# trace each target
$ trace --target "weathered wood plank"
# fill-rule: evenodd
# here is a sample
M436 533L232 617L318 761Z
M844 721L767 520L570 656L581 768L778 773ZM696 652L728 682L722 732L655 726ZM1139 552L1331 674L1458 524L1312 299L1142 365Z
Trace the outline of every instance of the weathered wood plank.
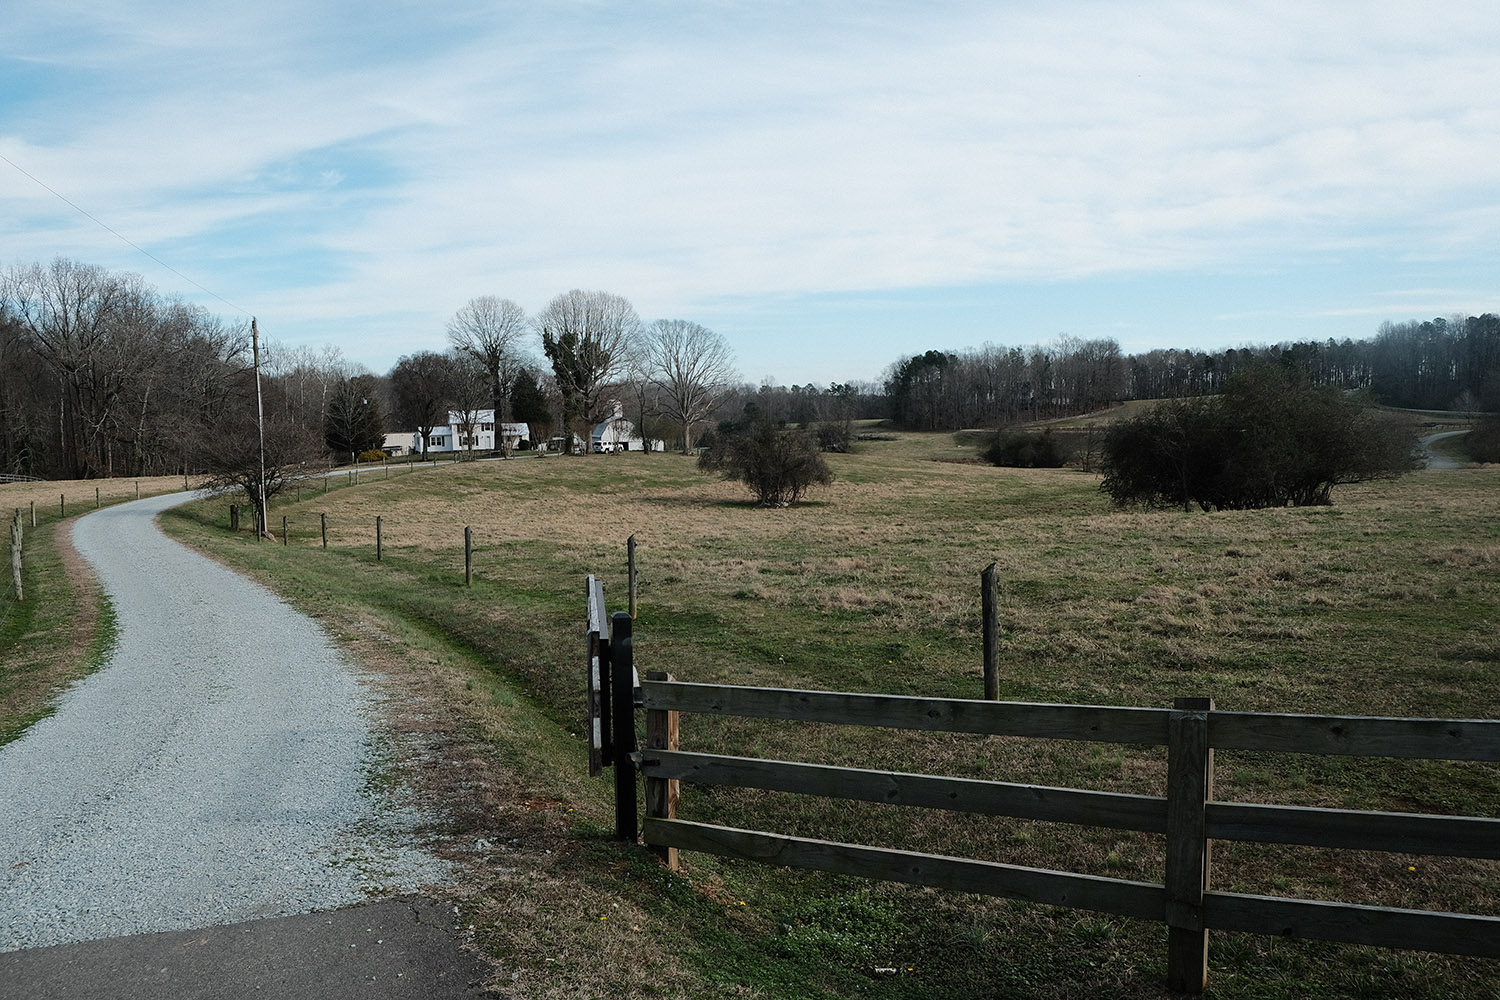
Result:
M607 683L602 674L600 656L600 637L596 630L591 629L586 636L586 710L590 735L589 766L590 776L598 776L602 773L604 740L604 715L602 697Z
M1131 707L1082 706L917 697L713 685L678 682L647 682L642 689L645 707L678 711L919 730L1021 736L1086 741L1165 745L1169 710Z
M1209 721L1210 745L1222 749L1449 760L1500 761L1500 721L1317 716L1214 712Z
M588 622L586 627L590 631L597 631L607 641L610 636L610 621L606 611L602 580L590 573L586 578L585 585Z
M687 752L652 752L641 764L645 775L679 779L692 783L736 786L865 801L1159 833L1166 832L1166 799L1158 797L945 777Z
M983 687L984 699L988 701L998 701L998 593L996 564L992 562L981 573L982 636L983 656Z
M1210 845L1206 836L1205 807L1213 792L1213 752L1208 743L1208 718L1214 707L1212 698L1176 698L1169 723L1166 856L1165 861L1165 918L1168 925L1168 989L1197 995L1206 989L1208 968L1208 938L1202 915L1202 900L1210 879Z
M633 692L635 677L633 658L632 623L627 613L616 612L611 623L610 655L612 678L611 689L612 735L615 776L616 838L633 844L638 839L638 794L636 770L631 756L637 749Z
M642 768L645 778L646 817L676 819L679 796L679 780L652 773ZM647 756L676 751L679 739L679 713L657 710L647 710ZM676 847L653 847L669 870L677 870L679 866L678 851ZM651 679L671 681L671 675L665 672L651 671L646 676Z
M675 820L648 818L645 823L645 842L781 866L795 867L1091 910L1153 920L1163 919L1164 889L1158 885L920 853L792 837Z
M1405 813L1392 813L1238 803L1210 803L1207 808L1208 837L1215 839L1476 858L1500 859L1500 819Z
M1345 942L1408 950L1420 950L1491 958L1500 957L1500 917L1495 917L1366 906L1350 904L1211 892L1204 896L1204 919L1212 929Z

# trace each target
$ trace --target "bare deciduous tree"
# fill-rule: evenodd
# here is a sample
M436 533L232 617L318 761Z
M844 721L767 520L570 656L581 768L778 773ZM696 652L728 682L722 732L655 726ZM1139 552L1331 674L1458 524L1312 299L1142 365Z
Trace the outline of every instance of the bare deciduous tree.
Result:
M205 485L214 490L243 492L255 515L253 523L261 527L268 524L267 511L260 505L281 494L323 450L315 432L290 416L284 407L270 404L265 410L263 463L261 447L262 437L256 414L253 377L243 372L234 379L228 405L212 424L189 429L196 448L195 465L206 473ZM279 404L280 389L273 382L267 387L268 403Z
M609 393L625 372L633 342L641 326L637 314L627 299L608 292L573 290L555 297L534 320L547 357L551 363L563 404L564 425L587 442L592 428L609 414Z
M482 412L489 397L488 373L479 359L468 353L455 350L450 356L452 368L451 398L455 432L460 438L454 444L463 446L468 457L472 458Z
M681 429L683 452L692 453L692 427L709 416L736 377L731 351L721 336L697 323L683 320L658 320L647 329L642 352L651 381L660 389L659 404L664 415L672 419Z
M446 425L448 409L454 395L454 362L451 355L427 351L400 358L390 374L398 420L417 431L423 462L427 457L428 441L435 427Z
M510 392L516 378L529 363L524 343L532 332L524 310L513 301L492 296L481 296L471 300L450 319L447 325L449 342L455 350L472 358L482 366L488 381L488 391L497 426L497 446L504 452L504 435L499 432L501 422L511 419Z

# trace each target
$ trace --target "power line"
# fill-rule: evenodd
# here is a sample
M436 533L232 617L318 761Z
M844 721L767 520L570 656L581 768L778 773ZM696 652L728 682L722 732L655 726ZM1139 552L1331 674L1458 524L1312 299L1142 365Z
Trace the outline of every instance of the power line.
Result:
M229 301L181 272L117 231L0 152L0 160L2 160L84 216L120 240L157 263L159 265L213 298L246 315L251 315L249 311Z

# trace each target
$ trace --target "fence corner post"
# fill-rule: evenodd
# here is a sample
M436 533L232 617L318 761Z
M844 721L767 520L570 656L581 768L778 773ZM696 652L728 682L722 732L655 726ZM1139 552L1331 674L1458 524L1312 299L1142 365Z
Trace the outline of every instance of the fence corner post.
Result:
M611 695L613 751L615 774L616 838L633 844L638 838L638 817L637 765L633 757L637 750L635 719L635 671L633 663L632 621L628 613L616 612L611 619L610 654L612 673L612 690Z
M992 562L981 574L982 605L983 668L984 700L998 701L998 621L996 564Z
M651 751L677 751L679 738L679 711L648 708L646 715L648 757ZM645 782L646 817L668 819L676 819L679 794L679 781L647 775ZM678 848L657 845L650 849L662 859L668 869L674 871L679 869ZM646 679L656 681L670 681L674 679L671 674L661 671L647 671Z
M472 585L472 541L471 526L466 525L464 529L464 583L467 588Z
M633 533L627 540L628 601L628 612L632 619L636 618L637 610L637 577L636 554L636 537Z
M1208 718L1214 707L1212 698L1176 698L1168 723L1167 829L1165 876L1166 901L1165 918L1168 928L1168 989L1176 993L1201 994L1206 990L1208 973L1208 933L1203 921L1203 897L1210 880L1210 844L1206 837L1206 804L1213 796L1213 752L1208 740Z

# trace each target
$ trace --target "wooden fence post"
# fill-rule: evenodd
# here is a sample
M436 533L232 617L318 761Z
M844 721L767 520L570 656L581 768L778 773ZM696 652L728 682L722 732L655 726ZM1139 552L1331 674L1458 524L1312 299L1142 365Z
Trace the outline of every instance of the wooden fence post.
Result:
M637 610L637 582L636 559L636 539L633 533L627 540L628 572L628 613L633 620L636 616Z
M136 480L135 484L135 488L136 500L140 499L140 485L139 480Z
M37 523L36 518L36 500L30 500L30 526L34 529Z
M1165 867L1166 910L1165 919L1168 926L1168 989L1180 993L1201 994L1206 989L1208 972L1208 933L1203 923L1202 902L1210 877L1210 845L1206 837L1206 804L1213 796L1213 752L1208 742L1208 717L1214 706L1212 698L1176 698L1168 725L1167 832Z
M320 513L320 529L322 544L322 548L327 549L326 511L325 513Z
M237 532L239 528L239 512L237 504L231 503L229 509L229 529L233 532Z
M996 564L992 562L981 574L982 608L983 674L984 698L993 701L999 699L998 680L998 620Z
M65 494L60 494L60 517L65 517Z
M12 524L11 537L11 561L15 594L18 602L24 601L22 567L23 527L19 508L17 508Z
M470 526L466 525L464 531L464 547L465 551L464 560L464 575L466 587L471 585L472 575L472 538Z
M676 819L679 794L679 780L647 776L645 783L646 816L655 818ZM647 740L647 756L654 750L678 750L679 712L651 708L646 714ZM650 849L661 858L669 870L679 870L678 848L654 846ZM646 675L649 680L670 681L674 679L668 672L650 671Z
M632 756L637 750L637 742L634 712L634 681L632 621L628 613L618 612L612 616L610 647L612 666L612 725L615 777L616 838L634 844L638 835L638 798L635 761Z
M100 493L100 488L96 486L96 510L100 508L101 504Z
M382 517L377 514L376 521L376 549L377 561L382 561L383 555L382 524Z
M287 528L288 520L286 515L283 515L282 520L282 539L284 547L288 545L288 533Z

